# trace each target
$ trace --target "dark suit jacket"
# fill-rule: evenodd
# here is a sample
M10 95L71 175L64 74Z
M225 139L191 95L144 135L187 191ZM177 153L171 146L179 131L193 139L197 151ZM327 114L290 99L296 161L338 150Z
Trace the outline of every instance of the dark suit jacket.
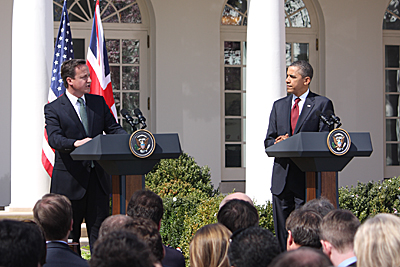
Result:
M104 132L107 134L124 134L126 133L116 121L102 96L85 94L89 127L89 135L86 134L83 126L74 108L65 93L54 101L44 106L46 128L49 145L55 149L55 163L51 183L51 192L65 195L72 200L80 200L85 194L89 182L91 161L73 161L70 154L74 149L74 142L88 137L92 138ZM95 169L101 185L107 195L110 191L110 178L99 165L95 162Z
M183 254L177 250L171 247L168 247L164 245L163 246L165 250L165 254L164 257L162 261L162 265L165 267L185 267L185 260Z
M87 267L89 266L86 260L83 259L71 250L68 245L60 242L51 242L47 244L47 248L46 263L43 267L68 267L72 266L81 267Z
M306 99L295 129L294 134L301 132L318 132L329 131L328 126L324 124L316 114L317 109L324 114L329 110L333 112L333 104L328 98L318 95L310 91ZM276 101L273 106L270 117L268 130L266 138L264 142L265 148L273 145L275 140L278 136L287 134L291 137L290 117L292 102L292 94ZM304 190L304 173L288 158L275 158L272 177L272 183L271 192L276 195L279 195L283 190L288 180L290 179L292 189Z

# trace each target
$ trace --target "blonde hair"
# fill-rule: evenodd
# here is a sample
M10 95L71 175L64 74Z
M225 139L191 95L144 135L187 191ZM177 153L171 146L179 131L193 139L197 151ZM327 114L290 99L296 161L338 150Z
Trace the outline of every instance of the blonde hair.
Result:
M231 233L225 226L219 223L204 226L198 230L190 243L190 267L229 267L228 257L227 255Z
M357 266L368 267L395 267L400 266L400 218L392 214L379 214L374 217L369 219L360 226L356 233L354 243L354 249L357 259Z

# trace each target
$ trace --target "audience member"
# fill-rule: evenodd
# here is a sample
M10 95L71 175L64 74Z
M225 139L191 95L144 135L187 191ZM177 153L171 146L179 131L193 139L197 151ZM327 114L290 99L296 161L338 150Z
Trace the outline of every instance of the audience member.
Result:
M127 215L133 218L141 217L142 218L148 218L154 221L158 225L158 229L160 229L162 216L164 211L162 199L158 195L153 192L149 190L139 190L134 193L131 198L128 205L127 210ZM165 254L161 264L171 267L185 267L185 261L184 257L181 252L171 247L164 246Z
M356 216L351 212L347 210L333 210L324 217L320 226L320 235L322 247L324 252L330 259L335 266L345 267L348 266L356 266L356 258L353 250L354 246L354 237L359 226L360 226L360 222Z
M204 226L198 230L190 243L190 267L229 267L228 254L229 240L231 233L224 225L218 223Z
M311 210L315 211L320 214L322 218L331 211L335 209L335 208L331 202L326 198L324 197L319 197L321 198L313 199L307 202L301 207L302 209Z
M300 209L296 209L291 213L286 221L286 228L288 232L287 243L287 250L294 250L302 246L305 246L319 249L321 246L319 231L319 226L323 218L316 212L311 210Z
M358 229L355 236L354 247L355 254L357 258L357 265L363 267L396 267L400 266L400 219L398 216L391 214L379 214L374 217L367 219Z
M128 231L122 230L116 230L118 231L113 231L99 238L94 245L93 253L89 263L91 267L153 267L155 259L147 245L134 234Z
M332 264L327 256L319 250L312 248L306 247L302 247L296 250L287 251L277 256L271 263L268 267L289 267L287 266L294 267L328 267L332 266Z
M150 219L144 218L135 218L131 221L124 225L123 229L131 232L137 235L143 241L147 244L149 248L155 257L157 266L162 266L161 263L164 256L164 250L161 238L157 225Z
M113 215L108 217L103 221L99 230L99 237L100 237L112 231L124 229L122 228L128 223L133 221L134 220L130 217L125 215L119 214L115 215Z
M277 239L269 230L256 226L247 228L242 231L237 232L231 236L231 241L228 252L230 266L239 267L245 267L249 266L256 267L267 267L273 259L280 253L280 247Z
M68 244L68 237L73 225L72 218L72 209L70 200L66 196L51 193L43 196L35 205L33 209L34 220L43 230L47 242L47 254L45 267L58 267L79 266L84 267L89 266L87 262L71 250Z
M12 220L4 219L6 220L0 220L0 266L5 267L37 267L42 265L46 249L46 242L40 229L35 223L28 223Z
M238 230L243 228L247 228L251 226L258 226L259 222L259 217L258 212L254 205L244 200L232 199L222 206L217 215L218 222L224 225L233 233Z
M219 210L221 209L223 205L224 205L229 201L235 199L237 199L249 202L251 204L254 206L254 204L250 197L245 194L241 192L236 192L231 194L230 194L225 197L221 202L219 206Z

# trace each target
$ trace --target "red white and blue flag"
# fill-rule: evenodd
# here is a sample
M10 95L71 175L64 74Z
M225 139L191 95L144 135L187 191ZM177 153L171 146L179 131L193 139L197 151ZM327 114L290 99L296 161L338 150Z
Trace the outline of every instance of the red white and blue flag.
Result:
M92 81L90 91L91 94L99 95L103 96L106 102L114 116L117 121L117 113L114 100L111 81L110 71L105 40L103 29L101 21L99 4L99 0L97 0L96 3L91 36L90 45L88 49L87 58L87 64L89 68L91 79Z
M67 1L64 2L61 19L58 33L55 45L52 69L51 83L48 96L48 103L49 103L56 99L64 93L66 89L64 86L61 76L61 66L64 61L74 58L72 37L70 28L70 24L67 9ZM48 143L48 139L46 130L44 130L44 137L42 151L42 163L46 171L51 178L53 169L55 157L54 149L51 148Z

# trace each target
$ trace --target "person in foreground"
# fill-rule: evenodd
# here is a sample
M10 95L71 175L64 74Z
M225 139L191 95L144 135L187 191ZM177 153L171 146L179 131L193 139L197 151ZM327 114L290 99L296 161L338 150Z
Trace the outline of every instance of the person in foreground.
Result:
M294 267L331 267L332 264L328 257L321 251L313 248L305 247L301 247L301 248L294 250L284 252L277 256L271 263L268 267L289 267L287 266Z
M61 76L67 91L54 101L45 105L44 110L47 135L49 144L55 151L55 161L52 175L50 192L67 196L71 200L73 212L73 228L70 235L73 241L79 243L82 222L85 218L91 249L98 236L98 230L103 220L108 216L109 210L110 176L106 174L97 162L74 160L69 155L74 149L88 142L93 138L102 133L111 134L127 134L116 121L102 96L89 94L91 82L89 70L85 60L73 59L64 62L61 68Z
M34 205L33 212L35 222L43 229L47 245L47 254L45 267L66 267L70 266L83 267L89 267L87 261L83 259L71 250L68 244L68 238L70 231L72 228L72 208L70 202L66 196L55 194L46 194Z
M360 226L360 222L356 216L351 211L345 210L333 210L324 217L320 226L320 234L323 251L330 259L334 265L339 267L356 266L357 264L357 259L354 253L354 237L359 226Z
M270 116L268 129L264 145L267 148L288 138L300 132L322 132L331 130L323 122L316 113L317 111L326 114L333 111L333 106L332 101L327 98L314 93L309 90L309 86L313 77L313 70L311 65L305 61L296 61L290 65L287 71L286 85L289 95L276 101L273 106ZM285 223L286 219L293 210L304 204L305 200L305 173L300 170L289 158L275 158L273 169L271 191L273 195L273 214L275 231L279 241L282 250L286 250L286 243L287 233L285 227Z
M354 251L357 258L357 266L366 267L396 267L400 266L400 219L397 215L391 214L379 214L374 217L367 219L358 229L355 236L354 245Z

